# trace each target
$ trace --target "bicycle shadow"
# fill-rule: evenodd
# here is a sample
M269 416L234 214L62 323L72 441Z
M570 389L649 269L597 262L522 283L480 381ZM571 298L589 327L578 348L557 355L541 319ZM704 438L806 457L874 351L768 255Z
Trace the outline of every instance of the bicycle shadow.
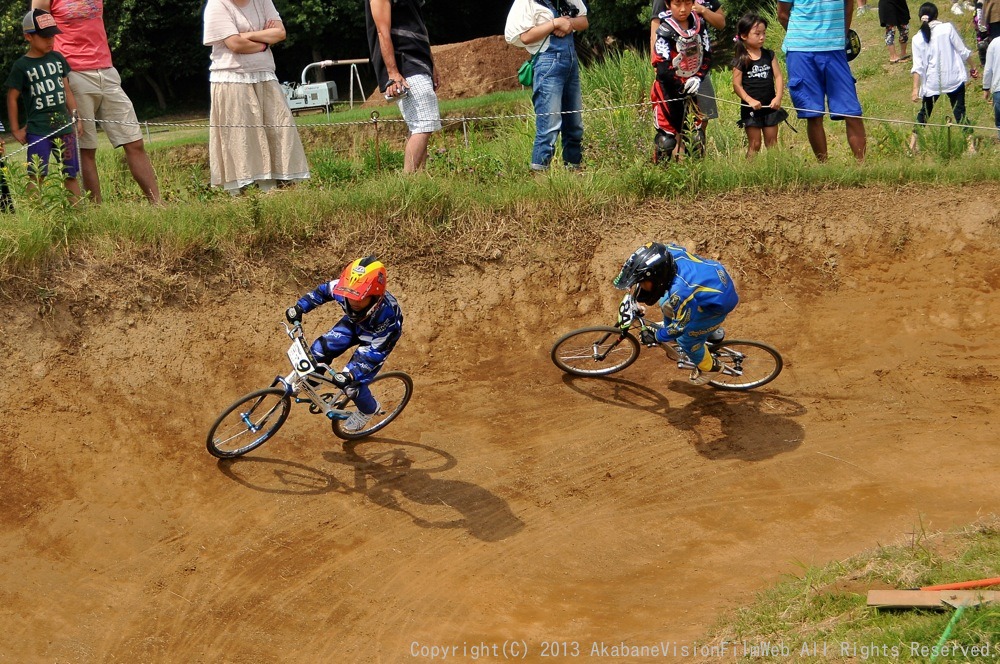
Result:
M526 526L511 510L506 501L480 486L465 481L435 478L430 474L447 470L457 465L457 460L448 452L423 444L384 438L369 438L364 440L343 443L343 452L331 451L323 453L326 460L353 469L354 485L347 487L348 492L362 494L381 507L404 513L419 527L444 529L463 528L472 536L483 541L494 542L501 541L519 533ZM420 515L405 506L401 498L413 503L429 507L444 506L458 512L462 516L452 519L434 519ZM427 468L427 453L439 455L444 460Z
M331 451L322 453L325 460L348 468L352 474L353 484L339 480L335 475L301 463L274 458L249 456L218 460L217 467L228 478L252 490L275 494L310 495L326 493L361 494L381 507L405 514L419 527L446 529L465 528L472 537L489 542L501 541L519 533L526 526L511 510L507 502L480 486L465 481L434 478L431 474L445 471L457 466L457 459L447 452L428 445L385 438L372 437L361 441L348 441L343 444L343 452ZM406 507L402 499L420 505L436 508L441 506L459 513L461 517L450 519L432 519Z
M335 492L348 493L346 486L332 475L307 465L280 459L261 457L246 456L238 458L218 460L217 465L220 471L231 480L253 490L265 493L292 495L310 495ZM243 471L238 473L237 468Z
M797 449L804 442L805 430L794 418L802 415L807 411L801 404L787 397L764 392L722 391L681 381L671 381L671 389L692 399L680 408L671 408L669 401L664 395L648 387L617 377L579 377L566 374L562 377L565 385L580 394L606 404L648 412L662 416L672 426L689 434L696 453L713 460L737 459L747 461L760 461Z

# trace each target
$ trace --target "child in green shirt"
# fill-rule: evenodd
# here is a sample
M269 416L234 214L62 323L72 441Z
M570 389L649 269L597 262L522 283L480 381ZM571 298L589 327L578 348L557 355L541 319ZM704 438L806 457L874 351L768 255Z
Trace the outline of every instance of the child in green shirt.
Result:
M7 105L12 134L20 143L28 145L27 156L30 171L37 155L42 168L32 176L39 182L47 173L50 155L57 150L62 150L62 162L66 188L73 194L74 202L82 194L77 178L79 167L76 140L79 127L76 117L76 104L67 79L70 68L63 55L53 50L55 35L61 32L49 12L32 8L23 19L24 36L29 45L27 53L15 62L7 79ZM23 103L25 111L25 124L21 125L19 114L19 101Z

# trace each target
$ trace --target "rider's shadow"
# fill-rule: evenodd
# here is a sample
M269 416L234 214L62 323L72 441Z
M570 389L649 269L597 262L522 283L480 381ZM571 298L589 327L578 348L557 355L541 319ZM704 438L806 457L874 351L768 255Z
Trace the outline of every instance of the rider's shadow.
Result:
M759 461L796 449L804 440L804 428L793 419L805 413L805 408L793 399L768 393L723 391L675 380L670 386L676 391L691 397L691 401L680 408L671 408L667 398L651 388L616 377L586 378L564 375L562 380L570 389L607 404L649 412L664 417L671 426L687 433L692 439L692 445L699 454L713 460L732 459Z
M219 470L232 480L248 488L265 493L303 495L328 493L361 494L380 506L405 514L418 526L428 528L465 528L472 536L484 541L500 541L517 534L525 525L511 510L506 501L477 485L468 482L433 478L430 473L442 472L457 465L456 459L445 451L426 445L382 438L370 438L362 441L344 443L344 451L324 452L324 459L349 468L353 476L353 483L341 481L334 474L300 463L280 459L250 456L217 461ZM406 507L406 502L458 512L461 517L449 519L432 519ZM417 456L441 459L433 467L415 467Z
M524 528L524 524L511 510L506 501L477 485L464 481L434 478L431 473L444 471L456 465L456 459L446 452L426 445L383 438L371 438L361 441L344 443L344 452L330 451L323 454L327 461L348 466L353 470L354 484L347 489L353 493L361 493L380 506L406 514L416 525L426 528L465 528L471 536L484 541L500 541L517 534ZM459 513L461 517L450 519L435 519L423 516L408 508L401 498L412 503L436 508L441 506ZM424 456L426 451L444 458L443 463L432 468L416 467L416 455Z

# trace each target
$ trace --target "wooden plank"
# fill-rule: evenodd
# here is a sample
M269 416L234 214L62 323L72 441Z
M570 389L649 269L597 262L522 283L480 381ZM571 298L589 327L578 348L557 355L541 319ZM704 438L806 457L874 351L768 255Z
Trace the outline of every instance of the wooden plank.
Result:
M869 590L867 600L867 605L883 608L945 608L945 606L972 605L988 602L1000 601L1000 591L962 590L925 591L920 590Z

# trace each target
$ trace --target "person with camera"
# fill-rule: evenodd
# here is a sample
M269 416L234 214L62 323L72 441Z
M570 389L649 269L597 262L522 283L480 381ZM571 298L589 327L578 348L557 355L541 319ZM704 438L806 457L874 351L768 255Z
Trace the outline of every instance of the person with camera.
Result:
M419 11L423 0L365 0L366 23L371 62L376 74L380 89L388 100L398 100L400 111L410 131L404 150L404 172L411 173L423 169L426 163L430 134L441 129L440 111L436 94L440 81L434 66L428 32Z
M505 29L505 38L508 43L525 49L535 57L532 97L536 118L536 134L532 152L530 169L537 172L547 171L554 156L557 139L562 134L562 160L567 168L577 170L582 167L582 142L583 138L582 95L574 34L590 27L584 0L515 0L508 14Z

